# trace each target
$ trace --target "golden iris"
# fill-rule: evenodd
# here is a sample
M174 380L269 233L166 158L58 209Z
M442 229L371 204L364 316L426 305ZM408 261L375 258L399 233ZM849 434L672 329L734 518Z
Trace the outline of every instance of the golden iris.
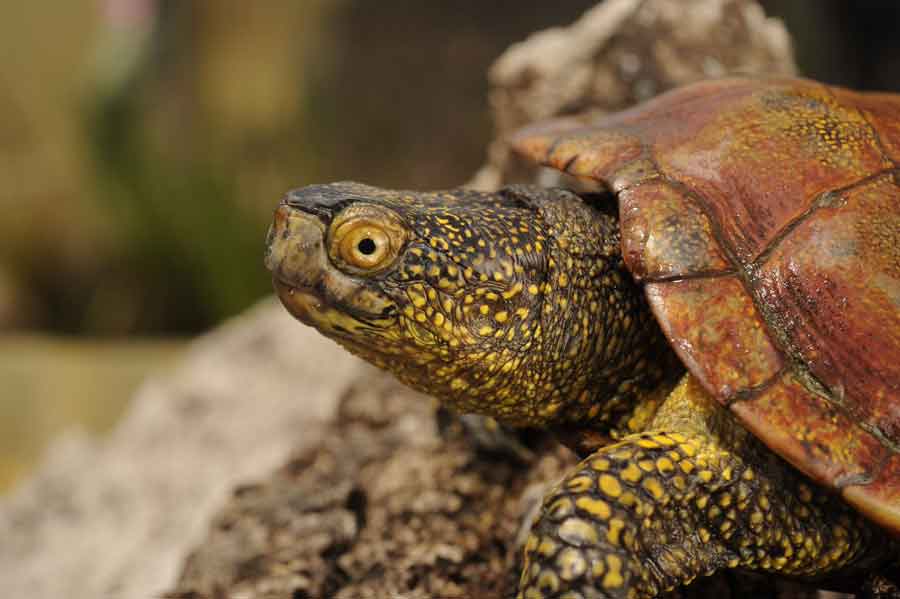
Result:
M385 230L377 224L364 220L355 220L346 222L340 225L335 232L334 237L340 259L348 265L366 271L375 270L390 262L396 253L392 247L391 239Z

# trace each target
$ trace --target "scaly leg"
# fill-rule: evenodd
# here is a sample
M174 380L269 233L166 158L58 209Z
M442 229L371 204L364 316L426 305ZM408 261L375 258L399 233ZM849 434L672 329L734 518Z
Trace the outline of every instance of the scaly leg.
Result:
M527 599L611 597L619 598L648 598L724 568L739 568L802 577L828 576L864 567L890 551L891 541L876 527L865 520L834 495L814 485L755 440L689 376L679 384L653 418L647 431L629 436L587 458L549 494L525 547L525 561L520 583L520 597Z

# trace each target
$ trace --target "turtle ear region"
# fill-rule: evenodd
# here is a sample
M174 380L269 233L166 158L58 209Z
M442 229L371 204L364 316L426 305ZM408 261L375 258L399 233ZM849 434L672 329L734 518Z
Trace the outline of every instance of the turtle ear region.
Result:
M520 207L535 210L539 210L541 202L546 201L548 189L533 185L519 184L513 184L501 189L498 193L508 200L514 202Z
M553 205L561 196L570 193L560 188L547 188L535 185L519 184L515 184L502 188L497 193L507 202L514 205L518 209L522 209L535 214L541 214L554 209Z
M573 206L583 206L584 202L578 193L562 188L547 188L531 185L512 185L499 191L508 201L514 201L517 206L540 216L548 223L558 223L563 225L573 209Z

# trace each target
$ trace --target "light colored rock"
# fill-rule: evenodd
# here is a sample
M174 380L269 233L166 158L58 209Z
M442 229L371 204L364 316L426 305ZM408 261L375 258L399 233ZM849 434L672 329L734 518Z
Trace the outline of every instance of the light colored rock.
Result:
M176 372L149 380L137 395L129 413L109 437L99 441L74 432L53 445L37 473L0 503L0 597L95 599L100 597L147 599L172 586L184 556L205 534L211 514L218 509L236 484L261 476L282 463L291 450L320 441L321 422L329 419L344 388L369 368L340 348L294 320L270 299L224 327L197 340Z

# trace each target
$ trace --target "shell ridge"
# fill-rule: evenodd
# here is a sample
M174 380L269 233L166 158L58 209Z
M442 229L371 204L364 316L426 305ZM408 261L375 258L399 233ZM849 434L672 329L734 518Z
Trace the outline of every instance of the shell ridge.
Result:
M666 283L700 279L708 279L732 276L738 274L735 269L727 269L723 270L717 270L697 271L692 273L681 275L670 275L655 277L646 277L642 280L646 283Z
M817 195L808 208L781 228L768 244L748 266L752 269L757 269L765 265L770 257L780 245L793 231L821 208L834 207L835 203L833 198L840 197L856 188L865 186L879 179L900 175L900 168L894 167L888 169L884 169L841 187L823 192Z
M785 374L791 371L792 364L788 362L781 368L774 372L772 376L763 382L736 391L726 398L724 405L729 408L737 403L750 402L779 382Z

